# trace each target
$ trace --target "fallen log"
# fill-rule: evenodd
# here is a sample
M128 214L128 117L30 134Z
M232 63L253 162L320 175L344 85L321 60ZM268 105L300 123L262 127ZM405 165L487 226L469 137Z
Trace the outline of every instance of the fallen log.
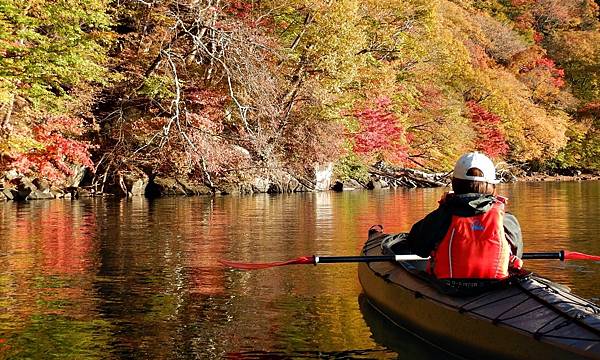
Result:
M448 186L450 173L428 173L418 170L406 168L393 168L380 163L370 167L368 171L373 176L383 180L394 187L406 187L410 188L423 187L439 187Z

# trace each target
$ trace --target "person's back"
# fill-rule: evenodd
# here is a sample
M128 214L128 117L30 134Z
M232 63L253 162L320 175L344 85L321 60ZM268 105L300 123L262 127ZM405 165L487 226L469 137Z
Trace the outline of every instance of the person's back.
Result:
M424 257L430 256L428 271L438 279L458 281L473 279L502 279L507 277L510 267L519 268L521 264L522 244L520 227L515 217L505 213L505 199L496 195L496 187L495 169L491 160L481 153L474 152L463 155L458 161L455 167L452 181L453 193L448 193L441 199L439 208L414 225L406 239L412 252Z

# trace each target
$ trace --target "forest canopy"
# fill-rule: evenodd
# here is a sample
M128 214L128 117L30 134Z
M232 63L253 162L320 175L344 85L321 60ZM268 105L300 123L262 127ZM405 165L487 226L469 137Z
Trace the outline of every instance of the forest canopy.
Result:
M126 172L149 176L180 176L216 189L225 182L243 183L258 178L285 176L310 177L316 166L333 162L338 178L360 178L366 166L379 161L398 166L437 171L448 170L463 151L477 150L510 164L528 164L547 169L566 168L600 170L600 20L598 0L389 0L260 0L253 1L231 0L0 0L0 173L5 182L11 173L44 179L59 186L67 184L78 168L88 168L96 184L116 184Z

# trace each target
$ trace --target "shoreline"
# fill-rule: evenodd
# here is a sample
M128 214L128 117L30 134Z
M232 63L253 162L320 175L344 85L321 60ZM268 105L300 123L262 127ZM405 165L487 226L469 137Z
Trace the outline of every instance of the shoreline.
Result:
M212 196L233 195L248 195L260 193L282 194L286 193L331 191L336 192L343 192L359 190L377 190L381 189L450 187L449 173L429 173L412 169L395 169L382 166L370 168L370 181L362 182L352 179L342 180L315 176L315 179L296 179L289 176L285 182L270 181L259 179L253 183L224 183L217 187L211 189L202 184L187 180L175 178L150 177L133 174L125 177L120 187L114 186L99 191L81 176L75 184L59 187L51 186L48 182L36 178L16 177L9 186L0 187L0 201L10 201L21 202L31 200L72 199L98 197L130 198L135 197L158 198L163 197L208 195ZM532 182L600 181L600 171L586 172L576 170L566 174L533 172L519 176L511 175L503 178L501 183Z
M213 193L196 192L194 193L163 193L157 196L149 196L147 191L140 191L135 194L129 193L126 197L121 194L108 192L100 193L96 193L90 190L88 186L72 187L61 189L54 188L38 189L31 183L27 183L31 187L25 194L23 187L0 189L0 202L21 202L35 200L72 199L101 197L104 198L128 198L137 197L154 198L184 196L199 196L250 195L258 193L271 193L278 194L301 192L322 192L326 191L337 192L344 192L360 190L372 190L402 188L417 188L412 186L398 186L398 183L393 185L380 178L375 177L367 184L360 184L355 181L347 182L333 181L327 189L323 190L311 190L304 188L300 191L252 191L248 192L240 191L220 191ZM570 182L593 181L600 181L600 174L553 175L542 173L533 173L525 176L514 177L514 181L510 181L502 182L502 184L521 182L531 183L532 182ZM418 186L421 188L428 188L448 186L450 185L439 182L430 186ZM232 187L237 186L234 183ZM237 184L239 187L243 184Z
M558 181L562 182L573 181L596 181L600 180L600 174L591 174L569 175L554 175L539 173L535 173L530 175L518 177L517 178L516 182L549 182Z

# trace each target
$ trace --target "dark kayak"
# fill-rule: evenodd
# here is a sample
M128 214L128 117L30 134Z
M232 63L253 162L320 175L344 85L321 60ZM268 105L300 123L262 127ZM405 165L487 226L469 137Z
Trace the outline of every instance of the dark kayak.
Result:
M359 278L369 304L390 320L454 354L471 359L600 359L600 307L589 301L570 293L569 289L532 274L520 274L485 291L475 294L459 296L444 293L441 286L423 272L423 261L408 261L399 263L385 262L359 263ZM361 255L372 256L387 254L381 242L390 236L374 233L365 244Z

